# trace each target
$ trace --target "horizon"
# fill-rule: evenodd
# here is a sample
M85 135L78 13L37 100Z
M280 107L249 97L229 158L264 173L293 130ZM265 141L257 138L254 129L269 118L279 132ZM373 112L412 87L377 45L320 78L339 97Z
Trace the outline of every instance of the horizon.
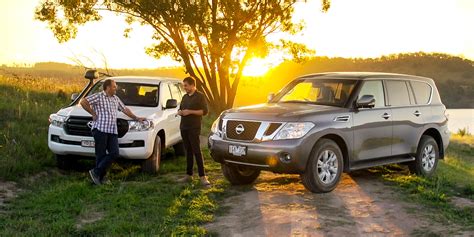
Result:
M306 3L298 3L295 7L294 22L305 20L306 26L303 32L294 39L317 51L315 57L370 58L377 58L388 55L413 52L442 53L474 61L474 33L470 28L468 22L474 22L474 2L467 0L458 0L452 1L444 0L432 1L428 0L412 1L389 1L363 0L356 2L344 0L333 0L331 8L325 13L320 12L320 1L313 0ZM0 55L0 65L27 64L42 62L54 62L74 64L74 58L80 59L91 67L101 68L105 57L110 67L116 69L150 69L166 67L181 67L180 64L168 58L155 59L145 54L145 47L152 44L152 28L134 23L129 38L123 38L123 31L127 26L122 17L108 12L103 13L103 20L86 24L79 28L77 38L63 44L59 44L45 23L33 20L34 10L41 1L18 0L0 2L0 29L4 32L8 32L1 40L4 46ZM271 55L264 59L252 58L245 70L245 75L255 75L262 74L283 61L282 55ZM269 37L278 39L278 33ZM384 19L378 21L373 19Z
M320 58L335 59L349 59L356 60L381 59L385 57L398 56L402 55L425 54L425 56L430 56L440 54L438 55L443 55L455 58L459 58L463 60L467 60L474 63L474 59L471 59L456 55L446 53L436 52L405 52L401 53L398 53L383 55L376 57L350 57L330 56L316 55L310 58L305 62L296 64L303 64L312 60ZM23 68L35 68L36 64L63 64L69 66L83 68L81 65L74 64L70 62L46 61L40 61L42 62L37 62L29 64L25 63L0 64L0 67ZM146 70L169 69L179 69L183 67L182 65L176 65L172 66L167 66L151 68L114 68L110 67L107 69L114 70ZM279 63L268 69L273 69L277 67L281 64L285 62L295 62L291 60L284 60ZM98 67L96 68L85 68L88 69L106 69L104 68Z

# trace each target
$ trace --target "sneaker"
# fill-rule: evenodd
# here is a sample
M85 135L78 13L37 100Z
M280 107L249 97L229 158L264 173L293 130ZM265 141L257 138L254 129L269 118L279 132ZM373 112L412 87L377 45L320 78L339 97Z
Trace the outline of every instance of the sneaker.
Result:
M178 182L183 183L188 183L192 182L193 178L193 176L187 175L185 177L178 179Z
M200 176L200 181L202 186L206 187L210 187L211 185L211 184L207 178L207 176L202 176L201 178Z
M89 173L92 180L95 185L101 185L101 182L99 176L97 175L96 174L94 170L95 169L91 169L90 171L89 169Z

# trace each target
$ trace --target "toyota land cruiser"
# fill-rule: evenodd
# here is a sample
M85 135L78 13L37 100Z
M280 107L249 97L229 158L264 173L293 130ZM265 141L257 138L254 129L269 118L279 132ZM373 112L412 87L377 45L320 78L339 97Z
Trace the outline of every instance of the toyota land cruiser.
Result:
M120 157L127 159L143 160L143 171L152 173L158 171L162 152L165 148L173 146L176 153L183 154L184 150L179 129L180 119L177 114L177 106L185 92L180 81L172 78L125 76L121 77L107 77L116 81L118 87L116 95L138 116L147 118L144 122L133 121L121 112L117 118ZM100 77L97 72L92 70L86 73L86 77L90 82L81 93L72 95L72 102L68 107L60 109L57 113L50 115L50 122L48 138L48 145L51 151L55 154L58 166L62 168L68 168L77 158L94 156L94 140L91 133L92 121L91 115L82 108L79 101L86 96L101 91L103 79L92 82Z

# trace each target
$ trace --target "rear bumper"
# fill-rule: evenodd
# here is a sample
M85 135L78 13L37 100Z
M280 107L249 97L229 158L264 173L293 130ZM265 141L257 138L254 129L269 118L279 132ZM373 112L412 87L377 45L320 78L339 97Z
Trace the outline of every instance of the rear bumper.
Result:
M211 134L208 139L208 144L211 156L216 162L227 164L231 164L248 166L263 170L267 170L279 173L303 173L305 170L308 158L311 152L314 143L304 139L285 140L275 141L269 141L258 143L250 143L225 140L215 134ZM229 153L229 145L237 145L247 147L247 154L244 156L235 156ZM291 158L289 161L285 161L282 157L286 154L289 154Z
M80 145L82 140L94 141L94 137L67 135L63 129L61 128L50 125L48 133L48 148L54 153L60 155L75 155L93 157L95 156L95 149L92 147L84 147ZM154 131L145 131L143 132L129 132L123 137L118 139L119 145L119 157L127 159L147 159L152 154L155 136Z

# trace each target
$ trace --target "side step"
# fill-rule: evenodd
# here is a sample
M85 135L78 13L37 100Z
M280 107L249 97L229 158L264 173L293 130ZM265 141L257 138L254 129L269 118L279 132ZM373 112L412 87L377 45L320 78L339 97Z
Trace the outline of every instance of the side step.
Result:
M411 156L407 157L396 157L380 158L363 161L360 161L352 163L349 169L351 171L368 168L378 166L386 165L391 164L408 162L416 160L415 159L415 157Z

